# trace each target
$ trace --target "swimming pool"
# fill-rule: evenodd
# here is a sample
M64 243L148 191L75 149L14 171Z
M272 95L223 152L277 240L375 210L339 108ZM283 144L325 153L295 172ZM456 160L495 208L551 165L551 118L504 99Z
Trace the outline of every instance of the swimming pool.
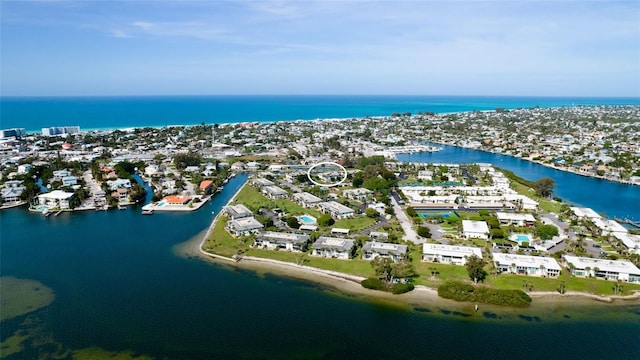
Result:
M306 214L304 215L299 216L299 220L304 223L307 224L315 224L317 221L318 220L314 217Z
M531 238L528 235L524 234L517 234L513 236L513 240L517 242L521 245L523 242L529 243L531 242Z
M157 207L162 207L166 205L166 201L164 200L160 201L156 206Z

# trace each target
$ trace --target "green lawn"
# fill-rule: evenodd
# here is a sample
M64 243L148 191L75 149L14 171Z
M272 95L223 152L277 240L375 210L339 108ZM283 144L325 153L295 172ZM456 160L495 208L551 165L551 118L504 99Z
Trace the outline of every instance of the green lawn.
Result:
M273 259L281 261L305 265L327 270L335 271L359 276L366 277L374 276L375 274L369 261L359 259L343 260L326 258L322 258L311 256L307 253L304 254L285 251L276 251L261 249L249 249L246 254L250 256Z
M585 292L600 295L614 295L614 286L617 282L591 278L581 278L572 276L566 273L568 271L564 269L564 273L557 279L515 275L516 274L501 274L496 277L489 275L485 281L485 283L494 287L506 289L523 289L523 281L531 284L533 291L557 291L563 280L565 283L565 291L574 291ZM622 295L630 295L632 290L640 290L640 284L622 283L623 292Z
M288 199L281 199L273 200L269 199L262 194L255 188L249 185L245 185L237 195L234 204L240 203L245 205L255 211L262 207L269 208L279 208L285 212L286 214L295 215L309 214L315 217L319 217L321 213L314 209L306 209L294 202Z
M361 215L354 218L344 219L337 220L332 227L350 229L353 233L361 230L376 223L378 220L367 217L363 215Z
M227 221L227 217L223 216L220 216L215 226L210 235L206 240L203 246L203 250L228 257L230 257L238 253L239 250L247 250L249 245L240 239L236 238L229 234L225 228Z
M519 194L524 195L538 202L540 209L546 212L560 213L562 204L553 200L545 198L540 197L530 188L526 186L515 181L511 181L510 187L517 191Z

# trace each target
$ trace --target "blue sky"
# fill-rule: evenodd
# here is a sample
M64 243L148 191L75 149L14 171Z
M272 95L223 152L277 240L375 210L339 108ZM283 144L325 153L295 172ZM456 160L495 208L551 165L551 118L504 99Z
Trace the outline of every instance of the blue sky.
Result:
M2 95L170 95L211 94L402 94L437 95L640 96L640 1L634 1L293 1L21 1L1 0L0 90Z

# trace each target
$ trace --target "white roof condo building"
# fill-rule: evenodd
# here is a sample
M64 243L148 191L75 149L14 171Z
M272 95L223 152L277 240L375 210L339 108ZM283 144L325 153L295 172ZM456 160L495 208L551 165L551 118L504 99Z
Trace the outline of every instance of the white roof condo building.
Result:
M578 257L565 254L562 258L563 263L569 268L572 274L576 276L587 277L592 276L609 280L620 280L635 283L640 283L640 270L632 262L621 260L595 259L596 258Z
M257 235L255 242L256 247L261 247L273 250L281 249L291 251L302 251L302 248L310 239L309 235L290 233L286 233L267 231Z
M240 219L232 220L228 223L227 227L230 232L237 236L240 235L248 235L252 233L256 233L263 228L263 225L253 217L246 217Z
M496 212L496 216L501 224L510 224L518 226L530 225L535 224L536 220L534 216L530 214L512 213L500 212Z
M293 194L292 198L302 206L306 208L311 207L318 204L323 201L322 200L322 199L310 193L306 192L301 192L303 193L297 193Z
M575 215L579 218L601 218L601 216L593 210L590 208L571 207L571 209Z
M522 255L498 253L492 253L496 268L503 272L508 272L521 275L544 277L558 277L562 269L555 259L548 257L543 257Z
M224 210L232 220L234 219L238 219L253 216L253 212L246 207L245 205L241 204L238 204L234 205L230 205L225 207Z
M468 239L472 238L489 239L489 229L487 223L484 221L462 220L463 232L463 237Z
M344 259L349 259L352 250L356 241L349 239L321 236L316 241L312 246L312 251L311 255L316 256Z
M482 252L480 248L467 246L458 246L437 244L423 243L422 261L426 261L458 265L465 265L468 257L475 255L480 258L482 258Z
M338 219L342 219L354 216L356 212L352 209L335 201L330 201L317 204L321 211L328 213L334 218Z
M392 259L394 261L400 261L406 257L407 249L406 245L397 244L380 242L372 241L366 241L363 246L363 253L362 257L366 260L370 260L374 259L378 257L384 257Z

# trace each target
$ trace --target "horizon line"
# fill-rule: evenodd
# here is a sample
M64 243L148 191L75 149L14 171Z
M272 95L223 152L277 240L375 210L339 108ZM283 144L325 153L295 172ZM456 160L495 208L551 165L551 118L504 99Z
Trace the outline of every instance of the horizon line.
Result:
M137 97L233 97L315 97L331 96L338 97L427 97L477 97L528 98L617 98L640 99L640 95L564 95L501 95L497 94L489 95L457 94L459 95L445 94L328 94L290 94L278 93L276 94L144 94L92 95L0 95L0 99L9 98L123 98L128 97L132 98Z

